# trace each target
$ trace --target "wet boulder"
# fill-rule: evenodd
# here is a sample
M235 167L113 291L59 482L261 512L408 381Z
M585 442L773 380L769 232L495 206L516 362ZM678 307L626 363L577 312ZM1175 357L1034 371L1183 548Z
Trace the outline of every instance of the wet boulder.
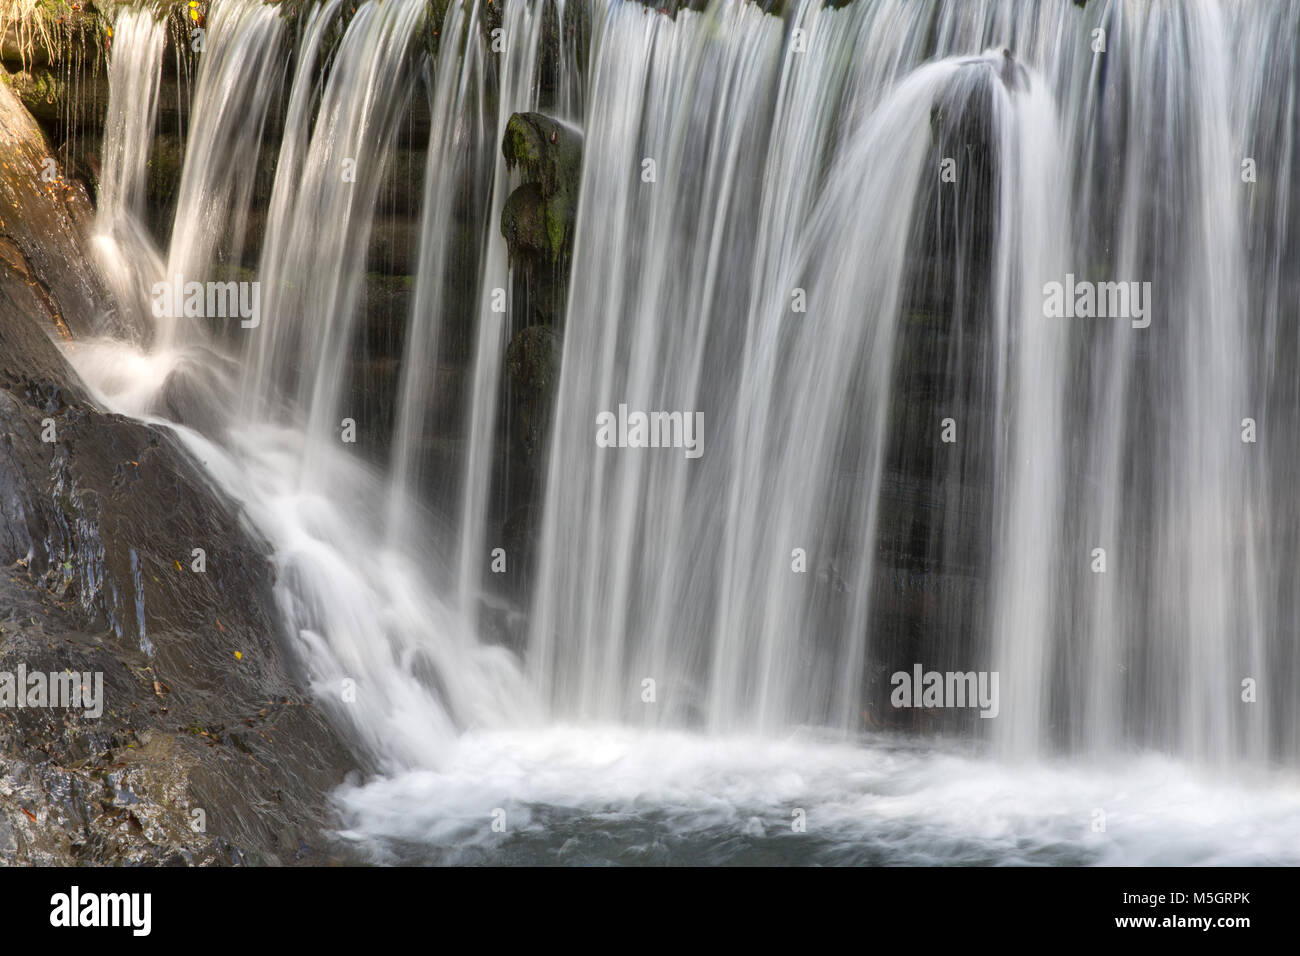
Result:
M513 258L529 262L544 261L552 264L567 259L571 252L581 167L582 139L580 132L564 122L535 112L512 114L503 137L502 149L508 168L520 171L523 183L507 200L503 214L502 229Z

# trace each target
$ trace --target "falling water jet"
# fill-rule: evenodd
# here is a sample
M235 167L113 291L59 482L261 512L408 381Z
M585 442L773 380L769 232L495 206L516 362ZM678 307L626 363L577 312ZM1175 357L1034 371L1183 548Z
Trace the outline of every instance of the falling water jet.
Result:
M102 272L119 304L121 321L132 339L139 342L147 336L148 326L140 320L149 314L148 288L164 266L143 222L148 160L157 117L158 97L165 32L163 24L147 11L122 9L115 20L116 41L110 63L109 87L118 91L105 122L105 132L97 218L91 244Z

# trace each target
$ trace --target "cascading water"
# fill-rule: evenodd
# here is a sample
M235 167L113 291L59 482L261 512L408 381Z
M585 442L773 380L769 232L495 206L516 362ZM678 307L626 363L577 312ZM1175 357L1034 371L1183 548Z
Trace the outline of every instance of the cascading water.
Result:
M233 238L234 248L225 250L228 257L237 261L268 105L278 88L277 57L282 39L282 26L276 11L265 4L214 4L210 26L211 43L206 46L194 96L193 112L163 282L209 281L219 240ZM158 328L161 349L206 337L201 323L184 321L184 315L166 315Z
M505 242L498 228L491 228L486 239L478 311L479 315L471 389L468 437L459 528L458 607L472 627L476 628L486 534L485 525L490 482L484 479L490 469L500 372L504 357L507 327L502 315L509 311L508 293L511 287ZM498 99L494 144L501 142L511 113L528 111L536 107L535 72L545 0L519 1L503 7L499 60ZM506 196L507 168L499 150L494 150L494 172L490 224L500 222Z
M391 541L406 541L418 525L411 512L420 507L413 488L432 478L423 471L419 447L425 430L429 392L446 387L437 374L446 288L452 267L450 241L460 183L486 166L496 151L473 119L483 91L483 60L479 46L471 42L459 50L460 38L469 30L476 30L476 11L458 5L450 8L441 36L436 77L431 93L429 153L443 161L427 163L424 185L418 277L408 323L394 441L387 533ZM481 173L469 188L478 197L488 188Z
M391 548L383 536L386 489L379 475L347 453L332 423L343 417L341 384L359 300L365 245L385 162L385 142L391 147L411 75L411 51L424 5L408 1L364 4L348 23L322 90L311 62L337 8L330 4L309 16L303 27L305 59L295 77L259 273L266 314L279 314L235 361L210 351L160 344L144 355L100 342L77 347L71 358L105 401L138 415L155 416L167 390L193 388L190 365L200 351L224 378L220 395L199 392L208 413L178 431L269 541L288 630L314 688L375 763L390 770L438 763L457 726L515 721L527 704L517 669L502 649L477 644L471 631L451 613L433 585L439 552L418 534ZM282 29L274 12L251 0L214 5L211 24L230 24L209 46L222 54L202 62L168 268L183 281L206 282L217 246L210 226L244 222L268 93L230 59L250 47L258 63L270 62ZM240 104L251 98L260 108L251 113L219 97L207 108L207 95L221 86ZM182 224L186 209L202 209L205 226ZM249 165L223 163L224 150L233 148ZM202 327L194 327L189 341L209 339ZM254 376L236 384L239 363ZM178 329L184 321L170 316L159 324ZM200 142L212 143L215 153L199 152ZM305 113L314 106L310 134Z
M112 292L124 306L124 319L137 320L148 313L148 284L161 270L161 263L142 222L149 150L155 127L165 34L163 25L146 12L123 9L114 23L119 47L111 62L110 87L119 93L112 100L106 124L96 228L92 246L101 263L103 274L114 283Z
M779 18L735 0L669 17L632 2L590 0L586 48L567 31L576 1L451 2L422 50L423 1L320 3L292 26L254 0L215 0L196 82L176 216L166 254L123 238L136 220L162 56L162 30L141 13L122 13L113 54L110 140L97 229L118 252L104 260L121 308L151 336L71 345L71 358L105 404L174 427L267 540L288 637L315 691L379 775L339 793L346 834L371 850L419 859L648 859L728 859L776 839L790 858L846 862L1294 862L1297 732L1293 572L1300 512L1284 495L1300 401L1291 370L1297 241L1290 187L1300 70L1286 41L1300 24L1300 4L1190 3L860 0L835 10L800 1ZM583 127L584 151L535 565L513 651L484 639L505 374L516 284L499 224L513 179L499 148L511 114L542 108ZM370 301L367 252L404 119L422 95L429 118L415 261L388 432L355 410ZM276 157L256 270L262 313L252 324L148 315L148 281L227 279L238 272L262 152ZM891 706L892 676L917 666L1000 676L996 715ZM598 423L631 410L698 424L694 448L600 447ZM462 422L452 468L430 450L436 407L449 394ZM1080 316L1073 288L1096 283L1094 304L1132 292L1120 314ZM504 807L520 840L502 849L489 824ZM1052 284L1071 287L1066 314L1049 307ZM791 807L808 810L809 834L790 833ZM347 424L371 435L367 454L347 440ZM454 339L469 336L460 369L448 367ZM1088 829L1097 806L1113 821L1108 835Z

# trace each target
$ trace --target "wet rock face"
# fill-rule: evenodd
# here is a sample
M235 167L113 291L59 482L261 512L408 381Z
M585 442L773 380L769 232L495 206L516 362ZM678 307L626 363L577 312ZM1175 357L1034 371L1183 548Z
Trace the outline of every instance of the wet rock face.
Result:
M550 252L546 220L546 205L538 183L526 183L511 193L504 205L502 215L502 231L513 260L538 260Z
M100 640L79 629L71 615L9 568L0 582L0 673L32 679L30 675L69 674L105 707L98 720L87 715L98 707L73 709L5 706L0 712L0 861L50 865L73 863L231 863L243 861L243 853L209 830L200 804L213 802L191 792L188 776L204 758L199 746L181 734L164 733L151 724L160 709L171 710L161 680L155 701L147 700L148 672L144 659L131 661L103 647Z
M0 281L7 287L6 298L0 298L8 313L12 309L34 310L46 328L65 334L88 334L94 320L106 312L101 286L85 267L69 267L85 258L82 237L94 217L89 198L81 182L66 179L53 151L37 125L6 84L0 83Z
M560 354L558 339L553 329L547 326L528 326L515 335L507 349L507 369L514 391L517 414L516 423L524 454L531 457L541 453L549 427L552 407L558 379Z
M39 175L49 145L7 89L0 85L0 400L0 863L316 863L327 857L328 795L353 762L323 716L307 702L278 643L278 621L264 548L171 434L97 409L53 341L93 329L107 305L80 245L89 205L76 189L48 190ZM102 714L83 707L21 706L5 694L19 673L90 675L102 684Z
M330 859L322 829L328 825L324 795L337 780L328 769L346 763L323 720L285 680L267 680L268 667L253 649L240 663L231 658L231 678L210 680L217 668L203 663L179 667L124 649L97 629L81 629L76 611L11 565L0 580L0 675L72 674L102 705L102 716L91 716L99 707L0 707L0 860L6 864L233 864L318 863ZM200 643L204 635L158 634L158 642L178 649ZM255 696L279 682L294 696ZM247 675L235 669L252 660Z

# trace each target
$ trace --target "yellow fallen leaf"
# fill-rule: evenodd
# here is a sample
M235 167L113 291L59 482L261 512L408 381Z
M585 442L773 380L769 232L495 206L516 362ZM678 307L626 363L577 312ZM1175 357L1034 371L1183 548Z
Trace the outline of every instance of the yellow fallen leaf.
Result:
M182 566L181 566L179 561L175 560L174 562L175 566L178 571L183 571Z
M236 651L234 655L236 659L241 660L242 660L242 653L238 651Z

